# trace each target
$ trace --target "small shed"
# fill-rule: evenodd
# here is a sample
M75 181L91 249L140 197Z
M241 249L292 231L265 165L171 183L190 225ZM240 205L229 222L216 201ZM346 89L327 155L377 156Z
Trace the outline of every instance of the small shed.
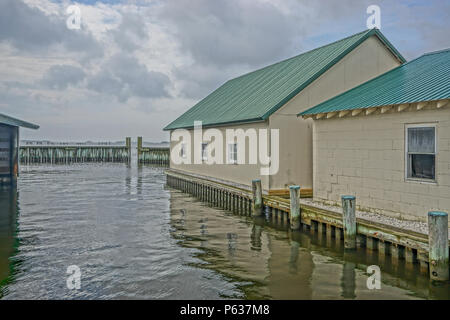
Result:
M37 129L40 127L34 124L11 117L0 113L0 186L16 184L18 173L18 162L19 140L19 127L23 127L33 129Z
M301 117L313 119L314 200L339 205L341 195L355 195L360 209L406 219L426 221L428 211L450 211L450 48L440 51L428 53L413 60L301 113Z

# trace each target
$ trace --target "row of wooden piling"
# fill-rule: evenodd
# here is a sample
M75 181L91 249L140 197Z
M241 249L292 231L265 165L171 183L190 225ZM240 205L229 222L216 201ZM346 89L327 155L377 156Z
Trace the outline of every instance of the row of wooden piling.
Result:
M448 214L444 212L430 211L428 214L428 238L429 242L428 259L428 265L427 267L425 259L418 259L422 269L429 269L430 277L432 280L445 281L449 280L449 252L448 229ZM350 249L356 249L357 245L356 220L356 198L353 196L342 196L344 243L345 248ZM382 254L390 254L393 258L398 259L404 258L411 263L414 259L414 253L407 248L391 243L378 240L378 251ZM375 249L375 239L367 237L364 244L370 249Z
M356 200L354 196L342 196L342 215L340 223L332 222L328 223L321 221L309 219L302 220L300 204L300 186L289 186L290 196L289 209L284 210L278 206L264 205L261 183L259 179L252 180L252 192L229 187L218 183L206 183L196 179L187 179L167 174L167 185L191 194L203 201L209 202L227 210L236 211L256 217L265 215L275 223L289 223L291 229L296 230L301 229L322 235L326 234L326 238L334 238L338 241L343 241L345 250L352 250L360 247L372 252L377 250L379 256L390 256L393 262L403 260L408 264L420 263L420 271L429 272L430 279L440 281L449 281L448 215L444 212L429 212L428 217L429 234L428 239L428 252L402 244L377 237L376 232L372 235L357 233Z
M137 155L139 164L150 164L164 166L169 166L170 162L170 148L158 147L146 148L148 147L143 147L142 137L138 137L137 144Z
M197 197L200 201L208 202L218 207L235 212L239 212L245 215L250 215L252 211L252 200L247 196L245 192L234 191L229 189L224 186L222 187L205 184L194 181L186 180L171 176L167 176L167 185Z
M131 159L131 137L126 137L126 146L98 145L93 146L91 145L40 145L20 146L19 151L19 160L21 164L65 164L91 162L129 162Z

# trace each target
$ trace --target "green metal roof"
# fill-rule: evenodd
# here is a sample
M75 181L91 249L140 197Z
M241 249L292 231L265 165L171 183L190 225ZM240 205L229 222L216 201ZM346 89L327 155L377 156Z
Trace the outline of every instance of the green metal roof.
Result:
M17 126L24 127L32 129L38 129L39 127L40 126L31 123L14 118L0 113L0 124L5 124L13 126Z
M423 55L407 63L397 67L379 76L303 112L298 115L300 116L339 111L369 108L375 107L446 99L450 98L450 49L429 53Z
M194 126L194 121L202 121L202 126L207 126L259 121L263 121L331 67L370 36L375 35L381 40L402 63L406 61L401 55L377 29L370 29L340 40L277 63L249 73L228 81L164 128L164 130L171 130L179 128L190 128Z

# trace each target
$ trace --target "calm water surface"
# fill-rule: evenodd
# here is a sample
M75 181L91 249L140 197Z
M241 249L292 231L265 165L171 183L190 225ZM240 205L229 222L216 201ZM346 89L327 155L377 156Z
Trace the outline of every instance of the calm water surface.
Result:
M340 243L306 233L291 233L285 225L274 225L262 219L258 220L212 207L178 191L166 187L164 169L151 167L131 168L121 164L88 164L65 166L23 166L17 191L0 190L0 299L210 299L233 298L256 299L266 298L279 299L449 299L449 287L431 285L426 276L422 276L416 268L410 268L402 264L394 265L374 254L370 255L361 250L350 254L344 252ZM381 265L381 290L367 290L367 265ZM69 290L66 285L67 269L71 265L80 266L81 274L81 290Z

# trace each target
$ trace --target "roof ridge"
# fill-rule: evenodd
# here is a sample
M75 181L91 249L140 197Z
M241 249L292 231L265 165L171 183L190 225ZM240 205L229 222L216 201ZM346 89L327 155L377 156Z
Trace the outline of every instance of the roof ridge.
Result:
M376 28L372 29L367 29L365 30L346 37L321 46L301 53L296 55L265 66L249 72L243 74L234 78L228 80L227 82L237 79L265 69L276 65L293 59L318 50L338 43L353 37L364 34L365 33L375 32Z
M430 55L438 54L443 53L449 51L450 51L450 48L444 48L446 49L442 49L438 50L425 53L420 56L420 57Z

